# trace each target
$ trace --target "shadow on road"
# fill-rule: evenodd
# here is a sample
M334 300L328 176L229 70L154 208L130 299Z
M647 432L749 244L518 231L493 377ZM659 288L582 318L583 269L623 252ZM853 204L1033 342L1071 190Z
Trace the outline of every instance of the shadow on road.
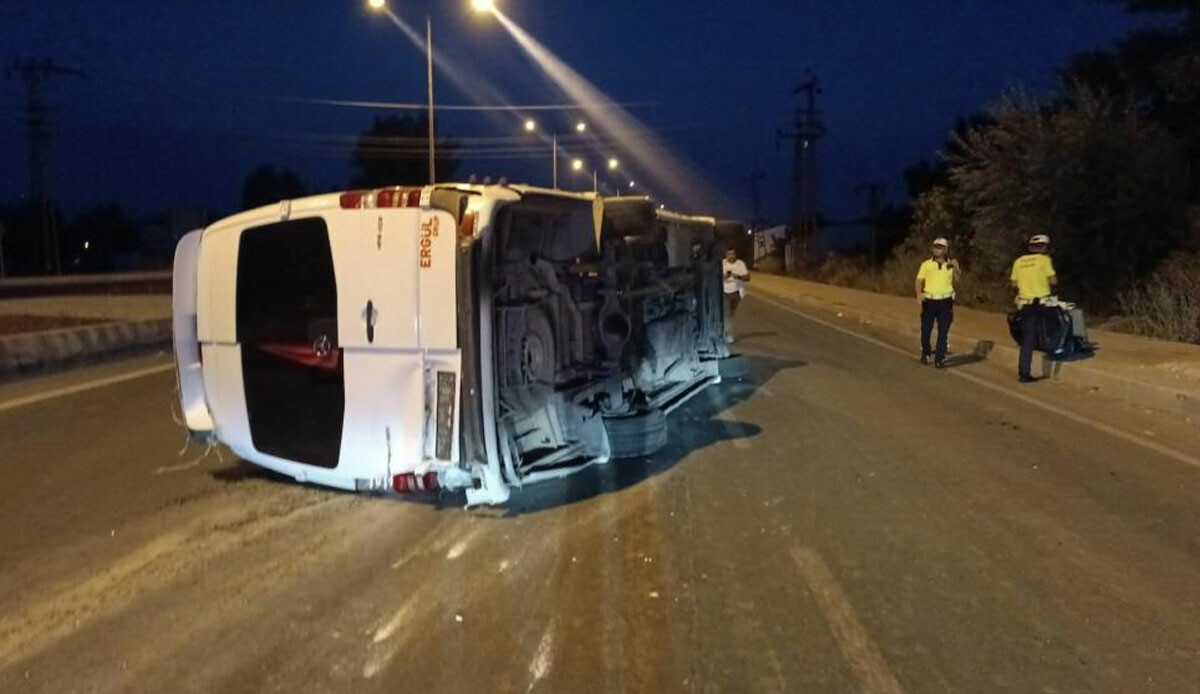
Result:
M781 370L805 366L806 362L761 355L746 354L740 356L739 370L744 369L744 376L728 377L721 384L710 387L672 413L668 421L670 437L667 447L652 456L617 460L603 465L596 465L562 479L540 482L514 492L509 502L499 509L506 516L529 514L590 499L602 494L619 491L670 469L694 452L720 442L756 436L763 431L757 424L722 419L720 415L731 407L749 399ZM215 480L231 484L239 484L256 480L296 485L293 478L256 466L234 456L221 467L209 473ZM455 492L435 495L385 498L443 509L461 509L465 504L465 493ZM354 494L327 488L330 494Z
M670 440L666 448L651 456L618 460L588 468L566 478L535 484L516 492L505 506L508 515L529 514L594 498L602 494L620 491L669 470L694 452L724 441L754 437L762 432L762 428L751 422L742 422L725 419L719 416L731 407L748 400L780 371L805 366L806 362L749 354L744 356L746 375L740 378L730 378L700 394L674 412L669 419Z
M959 355L952 355L947 358L945 362L945 368L955 368L981 362L986 360L995 347L995 342L988 340L982 340L977 343L973 352L969 354Z
M760 331L756 332L750 332L742 334L740 333L734 335L739 342L761 337L768 337L777 336L778 333L771 331Z
M210 476L217 481L234 484L241 483L251 480L261 480L275 482L294 483L293 478L249 463L239 458L236 455L226 461L224 466L210 472Z

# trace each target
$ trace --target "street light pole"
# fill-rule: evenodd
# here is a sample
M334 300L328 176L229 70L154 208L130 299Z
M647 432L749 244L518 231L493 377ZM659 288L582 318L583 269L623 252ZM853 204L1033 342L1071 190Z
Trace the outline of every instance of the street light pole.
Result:
M433 79L433 52L431 18L427 15L426 49L427 57L428 121L428 148L429 182L432 186L436 181L435 144L434 84Z
M427 112L428 130L428 152L429 184L436 183L436 161L435 124L433 53L432 24L431 17L427 14L426 29L427 89L428 108ZM402 24L387 7L387 0L367 0L367 5L371 10L387 14L395 23L403 25L406 33L413 33L406 24ZM492 3L484 3L490 9Z
M559 188L558 173L558 160L559 156L558 137L558 133L551 133L552 145L552 188L556 190ZM537 122L531 119L525 121L524 128L526 132L532 133L538 129ZM581 121L575 125L576 132L582 133L586 131L587 127L585 123ZM576 160L572 162L573 170L580 171L582 164L576 164Z

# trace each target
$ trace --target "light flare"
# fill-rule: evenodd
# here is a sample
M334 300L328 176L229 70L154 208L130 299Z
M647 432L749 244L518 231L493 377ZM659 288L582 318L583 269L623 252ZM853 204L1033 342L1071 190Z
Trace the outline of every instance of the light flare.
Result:
M671 152L651 130L564 62L497 8L493 10L493 15L531 59L572 102L590 105L583 108L589 122L621 144L638 170L645 171L652 181L652 187L659 188L674 200L697 212L736 213L736 207L724 193L708 184L691 165ZM580 133L588 128L582 121L576 128Z

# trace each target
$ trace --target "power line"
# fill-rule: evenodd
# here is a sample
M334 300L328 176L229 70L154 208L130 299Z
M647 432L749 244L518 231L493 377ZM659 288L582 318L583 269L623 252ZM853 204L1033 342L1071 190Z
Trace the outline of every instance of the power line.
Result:
M588 109L607 109L633 107L644 105L640 103L604 103L602 104L522 104L516 105L500 104L496 105L478 104L435 104L435 110L476 112L483 111L506 111L510 112L533 111L582 111ZM425 110L429 104L380 101L329 99L294 97L276 97L277 100L294 103L365 108L404 110Z

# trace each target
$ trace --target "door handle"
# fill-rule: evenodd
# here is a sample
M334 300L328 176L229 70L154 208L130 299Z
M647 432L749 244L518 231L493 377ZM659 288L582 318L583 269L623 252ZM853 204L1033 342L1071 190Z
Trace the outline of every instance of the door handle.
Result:
M368 300L365 311L366 319L366 331L368 342L373 343L374 338L376 313L374 309L372 300Z

